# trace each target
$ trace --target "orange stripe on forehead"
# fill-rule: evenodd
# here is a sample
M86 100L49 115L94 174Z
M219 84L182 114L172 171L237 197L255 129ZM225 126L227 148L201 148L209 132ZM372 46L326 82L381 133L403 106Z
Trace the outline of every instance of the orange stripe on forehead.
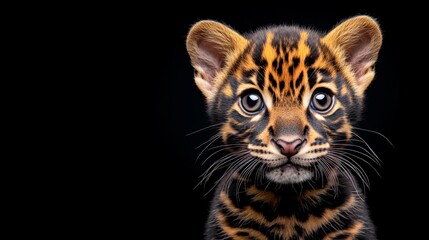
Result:
M276 50L272 45L273 35L273 33L269 32L268 34L267 32L266 42L264 43L264 47L262 53L262 57L269 63L270 63L278 56Z
M308 33L304 31L300 32L300 40L298 44L298 57L301 57L303 59L310 54L310 49L306 41L307 41L308 37Z

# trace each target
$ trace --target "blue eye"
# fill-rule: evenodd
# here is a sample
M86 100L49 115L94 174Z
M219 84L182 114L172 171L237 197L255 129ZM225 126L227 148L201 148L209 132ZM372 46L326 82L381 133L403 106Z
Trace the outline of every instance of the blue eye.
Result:
M325 113L329 112L332 108L334 104L335 99L332 93L325 89L322 89L315 92L312 97L310 105L314 110L321 113Z
M249 114L255 114L259 112L264 108L264 104L261 95L255 90L251 90L253 91L248 91L244 93L240 99L240 106L245 113Z

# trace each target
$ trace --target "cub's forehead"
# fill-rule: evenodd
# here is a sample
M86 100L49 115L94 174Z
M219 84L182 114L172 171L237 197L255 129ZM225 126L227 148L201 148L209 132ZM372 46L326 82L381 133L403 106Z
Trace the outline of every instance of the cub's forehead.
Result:
M309 46L315 47L319 46L320 39L322 36L322 34L316 31L309 29L291 26L272 26L274 27L265 28L258 30L251 34L246 36L254 46L267 46L269 45L276 48L278 54L280 50L291 50L295 49L299 47L299 43L302 42Z
M247 37L250 43L237 69L237 78L242 79L244 84L247 78L262 91L264 91L272 98L274 103L287 99L294 99L301 102L305 94L311 92L317 83L321 78L320 72L330 76L334 70L329 55L321 42L321 34L311 30L295 27L280 26L260 30Z
M248 37L250 43L247 52L251 54L253 62L256 66L264 68L270 66L274 68L279 76L288 77L284 75L293 75L294 69L299 68L300 65L304 65L301 67L311 67L321 55L321 52L326 52L321 40L322 34L318 32L308 29L296 27L281 26L258 30ZM327 57L324 53L322 57Z

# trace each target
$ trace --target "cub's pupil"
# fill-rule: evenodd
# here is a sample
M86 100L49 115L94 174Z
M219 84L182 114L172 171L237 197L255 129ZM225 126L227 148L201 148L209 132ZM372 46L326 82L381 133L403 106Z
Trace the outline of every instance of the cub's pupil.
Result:
M322 107L327 105L328 101L327 96L324 94L317 94L315 97L316 100L318 105Z
M252 108L258 105L259 99L260 98L256 95L252 94L253 95L249 95L247 99L248 99L247 102L248 106L251 108Z
M318 111L327 111L331 106L333 102L332 96L326 93L318 93L313 96L312 105L313 108Z
M262 102L260 96L256 94L248 94L243 98L242 105L244 109L245 110L249 112L255 112L260 110Z

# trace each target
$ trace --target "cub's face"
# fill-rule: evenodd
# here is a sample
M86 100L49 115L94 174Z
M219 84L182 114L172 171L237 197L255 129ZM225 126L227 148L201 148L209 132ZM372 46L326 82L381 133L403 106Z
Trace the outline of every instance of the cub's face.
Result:
M259 31L245 38L225 25L211 21L202 21L193 26L188 36L187 46L195 71L196 84L206 97L209 114L215 122L221 124L220 133L225 144L237 154L233 157L228 158L233 170L246 174L257 172L266 179L281 184L299 183L311 180L319 175L329 175L343 166L341 161L347 161L347 155L342 154L341 149L352 136L352 125L359 117L364 91L374 78L374 66L381 44L381 34L377 23L369 17L360 16L345 21L325 35L310 30L292 27L273 27Z

